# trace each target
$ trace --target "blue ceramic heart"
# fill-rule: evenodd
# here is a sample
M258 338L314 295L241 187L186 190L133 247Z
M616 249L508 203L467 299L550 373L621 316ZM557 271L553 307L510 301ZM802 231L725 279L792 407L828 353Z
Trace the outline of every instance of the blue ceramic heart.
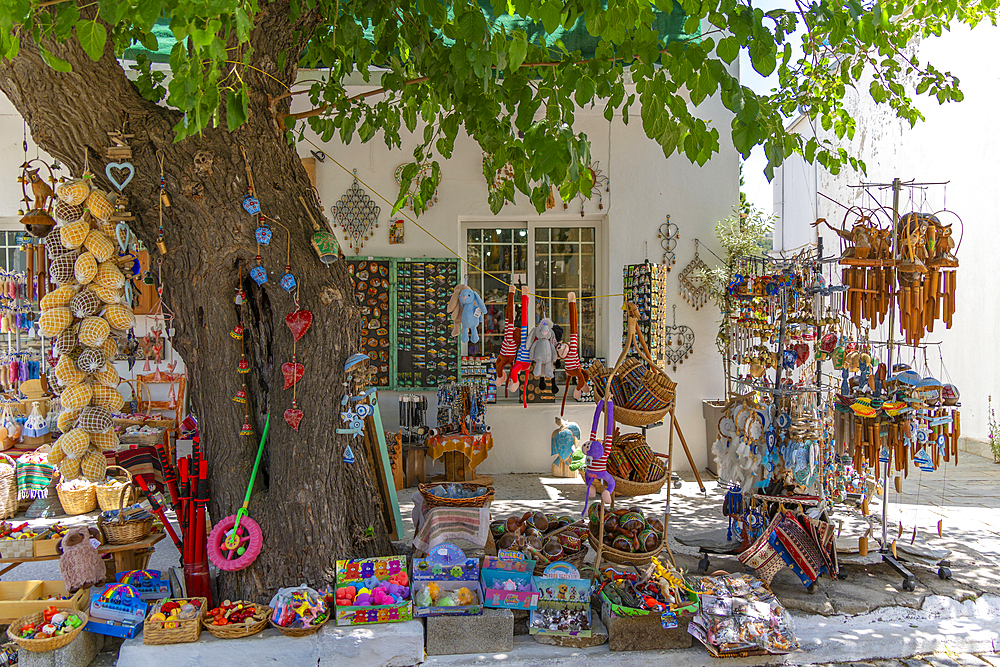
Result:
M123 191L133 178L135 173L135 168L131 163L127 162L120 163L118 162L111 162L106 165L105 172L106 176L111 183L119 192ZM127 173L127 177L123 181L119 181L112 173L112 169L116 169Z
M290 273L286 273L281 277L280 282L281 287L287 291L285 292L291 292L296 286L296 282L294 276Z
M261 266L257 266L250 270L250 276L259 286L267 282L268 282L267 271Z
M260 213L260 204L258 199L252 195L247 194L242 203L245 210L252 215L256 215Z
M265 225L260 225L255 231L255 236L257 243L268 246L272 238L272 232L269 227Z

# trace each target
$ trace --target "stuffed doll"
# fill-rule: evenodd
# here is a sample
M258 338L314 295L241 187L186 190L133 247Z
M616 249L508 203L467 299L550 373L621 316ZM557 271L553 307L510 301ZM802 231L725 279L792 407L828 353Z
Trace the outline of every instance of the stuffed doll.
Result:
M496 386L505 385L507 378L505 371L506 367L515 361L518 349L517 330L514 320L515 311L514 304L516 287L510 284L508 292L504 324L504 334L500 352L496 362Z
M535 363L533 374L540 378L539 387L543 392L546 388L545 378L554 378L554 363L557 358L555 339L551 320L543 317L540 322L528 335L528 344L531 360Z
M486 306L481 296L465 284L458 284L454 290L451 299L447 308L447 312L452 315L453 321L452 337L461 335L462 342L478 343L480 338L478 328L486 313Z
M579 400L588 388L589 373L581 366L578 348L579 343L578 334L577 310L575 293L571 292L568 295L570 334L569 344L560 345L559 356L563 359L564 363L566 378L565 390L560 415L564 414L567 396L568 396L571 378L575 377L577 380L576 387L573 393L575 398Z
M67 532L58 545L57 550L60 554L59 564L60 574L64 580L67 592L71 594L80 589L104 583L107 577L107 572L104 562L91 542L91 538L100 539L100 532L95 528L78 527Z
M522 293L521 324L520 341L514 363L511 368L510 379L508 386L509 392L515 392L518 390L519 380L521 373L525 372L524 382L526 385L528 379L527 374L531 366L531 359L530 350L528 346L528 296ZM527 401L527 390L522 393L524 407L526 407Z
M595 479L601 479L605 484L605 488L601 495L602 501L610 506L611 500L611 495L614 491L616 484L615 480L606 470L608 456L612 445L614 423L613 418L613 401L609 398L598 402L594 417L590 439L583 447L583 451L587 458L587 466L585 474L586 492L583 515L587 514L591 487ZM603 443L597 439L597 431L601 415L605 410L605 434Z

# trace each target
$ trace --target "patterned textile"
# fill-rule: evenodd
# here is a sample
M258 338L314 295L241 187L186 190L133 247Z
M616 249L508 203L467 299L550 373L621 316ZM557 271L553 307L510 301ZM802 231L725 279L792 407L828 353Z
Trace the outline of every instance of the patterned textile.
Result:
M453 543L464 549L482 549L488 542L490 518L490 502L484 508L465 508L445 507L425 508L422 495L418 491L413 494L413 506L412 517L415 529L413 548L426 553L436 545L447 542Z
M577 334L572 334L570 338L569 350L564 360L564 367L566 371L570 371L579 370L581 366L578 350L578 338ZM501 350L501 354L503 354L503 350Z
M47 453L32 452L18 457L16 464L16 476L18 492L17 496L18 500L46 498L48 494L47 489L54 472L54 466L47 463Z
M816 544L802 526L790 513L786 513L776 526L774 531L778 542L782 545L795 564L808 579L810 584L818 579L821 574L827 571L823 556Z
M137 447L116 452L110 451L104 452L110 464L116 464L126 469L134 476L141 476L150 488L161 492L165 490L162 466L159 456L155 447L151 446L135 446Z
M816 581L810 578L796 563L789 552L779 540L776 533L772 533L768 539L770 545L778 554L789 568L791 568L802 584L807 587Z
M501 356L514 357L518 350L518 346L516 334L516 328L512 320L507 320L504 326L504 336L500 352Z
M625 479L629 479L633 470L631 465L628 460L627 456L620 450L616 449L610 453L607 467L609 472L617 477Z
M770 543L769 539L782 515L777 514L759 538L745 551L737 557L740 562L754 569L756 575L769 587L774 576L785 566L785 561Z
M807 516L803 516L806 523L806 528L813 540L817 545L823 558L825 564L830 572L835 573L839 573L839 567L835 559L835 549L834 545L835 527L830 523Z
M637 473L636 481L644 482L649 480L650 469L655 457L650 447L645 444L632 447L628 450L626 455L632 467Z

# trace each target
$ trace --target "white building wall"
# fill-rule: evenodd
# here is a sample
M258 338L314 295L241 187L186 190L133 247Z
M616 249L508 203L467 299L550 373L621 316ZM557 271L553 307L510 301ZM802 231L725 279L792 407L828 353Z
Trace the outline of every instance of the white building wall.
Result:
M922 191L903 191L900 211L949 209L959 214L964 222L964 236L959 252L958 286L953 327L948 331L940 324L924 340L942 343L943 368L935 345L927 350L928 369L939 379L955 383L962 395L962 435L977 440L987 439L987 400L990 395L1000 402L1000 373L993 361L1000 336L1000 309L997 298L1000 287L997 259L1000 254L1000 234L995 223L1000 206L1000 181L997 177L997 159L1000 130L994 120L1000 99L1000 89L994 55L1000 28L984 24L974 29L956 25L951 32L918 45L919 58L959 77L965 101L941 106L934 98L920 97L917 102L926 119L912 129L888 110L878 109L868 95L851 94L848 108L858 124L854 139L844 145L867 164L867 175L845 172L835 177L819 168L818 191L844 204L873 205L872 199L849 185L865 182L891 182L894 177L919 182L951 181L946 187L932 186ZM818 215L838 226L844 220L845 209L819 196ZM828 248L840 248L839 239L825 228L823 234ZM876 195L881 203L891 207L891 191L885 190ZM868 81L858 83L857 90L868 91ZM918 370L924 365L922 352L917 361Z

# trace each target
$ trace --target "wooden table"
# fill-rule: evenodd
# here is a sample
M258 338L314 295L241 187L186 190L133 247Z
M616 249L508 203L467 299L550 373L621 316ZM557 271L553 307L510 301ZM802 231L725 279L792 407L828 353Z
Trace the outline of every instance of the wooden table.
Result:
M101 545L98 549L99 554L112 554L115 561L116 572L137 570L135 552L140 549L151 547L165 538L165 533L161 531L152 533L142 540L127 545L115 545L107 544ZM59 554L44 556L20 558L0 558L0 563L8 563L8 565L0 571L1 576L23 563L59 560Z

